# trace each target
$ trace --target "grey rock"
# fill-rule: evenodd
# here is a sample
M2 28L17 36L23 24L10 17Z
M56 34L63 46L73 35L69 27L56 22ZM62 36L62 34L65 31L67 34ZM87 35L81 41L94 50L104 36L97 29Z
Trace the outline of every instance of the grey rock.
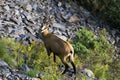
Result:
M24 74L21 74L16 72L12 73L14 72L12 71L7 63L0 59L0 78L2 78L2 80L20 80L20 79L25 80L29 80L32 79L28 76Z
M3 5L2 1L0 1L0 6Z
M35 35L35 34L34 30L30 27L28 26L29 27L24 27L24 28L27 32L33 34L31 35Z
M4 5L4 9L8 11L10 10L10 8L7 4L5 7Z
M44 77L45 73L46 72L41 72L38 74L36 74L37 79L38 78L42 78L43 75Z
M52 32L57 35L62 35L61 31L57 29Z
M62 16L65 20L69 21L68 20L72 15L72 13L71 12L65 13L66 12L63 13L62 11Z
M73 14L68 21L71 22L79 22L80 20L80 18L76 15L78 14Z
M37 4L31 4L34 11L35 10L37 9Z
M27 18L27 20L31 20L32 19L32 15L31 17L30 13L26 12L22 13L24 14L24 17L22 18Z
M62 2L58 2L58 5L59 7L62 6Z
M5 37L9 36L7 37L15 38L20 36L17 34L9 34L6 36Z
M1 24L0 26L0 31L4 31L5 30L2 26Z
M32 12L32 6L29 4L26 5L26 10L30 12L31 10Z
M82 7L80 7L81 12L82 14L80 15L86 19L90 17L91 16L90 12L89 12L85 9Z
M40 7L35 8L37 9L37 12L43 12L45 10Z
M22 65L22 69L25 73L26 72L30 71L30 69L24 62Z
M10 27L8 27L8 33L14 33L15 31L16 30Z
M31 80L39 80L41 78L31 78Z
M32 79L28 76L24 74L16 73L13 75L17 77L21 80L29 80Z
M70 7L71 9L71 5L69 3L65 3L65 7L69 9Z
M65 25L63 24L58 23L54 22L53 22L52 26L60 29L63 31L65 31Z
M8 64L4 61L0 59L0 66L8 66Z
M15 15L20 15L20 13L18 9L15 9Z
M25 37L28 37L34 41L37 41L37 38L34 38L36 37L29 33L25 35L27 36Z

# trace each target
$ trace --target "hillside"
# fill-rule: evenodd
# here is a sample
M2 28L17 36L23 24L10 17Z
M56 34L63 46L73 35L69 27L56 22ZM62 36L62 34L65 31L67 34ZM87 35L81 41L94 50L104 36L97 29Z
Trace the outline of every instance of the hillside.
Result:
M105 19L94 14L87 8L86 9L77 2L73 0L74 1L64 0L66 1L59 0L61 1L53 0L0 0L0 77L1 79L18 80L20 79L25 80L35 79L48 80L74 80L76 76L76 80L87 80L86 76L81 73L82 69L82 67L86 67L92 71L94 71L93 72L95 76L95 80L119 80L120 78L120 70L119 72L120 66L120 61L119 63L120 57L120 32L119 28L120 27L116 28L112 25L106 22L104 22ZM62 39L65 40L69 41L73 46L75 50L75 61L77 69L77 75L72 75L72 71L71 67L69 72L64 75L59 74L64 70L64 67L58 57L57 59L57 63L54 63L52 59L53 55L51 55L51 59L49 60L43 43L41 34L40 34L39 30L42 26L43 20L46 16L48 23L50 20L54 20L49 24L51 25L49 28L50 32L56 35ZM110 27L113 26L112 28Z

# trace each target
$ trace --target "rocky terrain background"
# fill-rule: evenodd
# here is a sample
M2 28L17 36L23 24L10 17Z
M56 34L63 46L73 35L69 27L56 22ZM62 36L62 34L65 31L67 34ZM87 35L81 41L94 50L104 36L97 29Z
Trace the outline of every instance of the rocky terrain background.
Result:
M109 24L103 24L102 20L93 15L81 6L77 4L74 2L65 1L61 0L0 0L0 38L7 37L15 38L16 40L17 41L22 42L22 43L27 45L28 44L32 41L40 41L41 43L41 39L36 35L43 22L44 17L46 17L48 22L52 17L54 20L51 24L50 31L55 34L61 38L65 40L69 39L73 40L73 39L75 36L75 32L77 31L83 26L91 30L97 35L101 29L106 29L109 33L109 35L105 37L109 40L109 42L115 46L115 48L116 52L115 57L119 57L120 49L120 31L116 29L111 29L109 26ZM33 79L26 75L18 73L15 71L17 73L12 73L12 72L8 64L1 60L0 61L0 77L3 78L7 77L7 79L15 80L21 78L25 79L26 80ZM4 72L4 76L3 74ZM14 75L14 79L13 77Z

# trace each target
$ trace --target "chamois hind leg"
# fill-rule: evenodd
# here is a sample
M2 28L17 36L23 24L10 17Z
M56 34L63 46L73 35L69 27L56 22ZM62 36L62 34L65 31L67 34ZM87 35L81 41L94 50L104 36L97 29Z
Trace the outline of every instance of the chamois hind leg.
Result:
M69 59L70 57L70 62L73 68L74 72L75 75L76 73L76 67L74 63L74 54L70 55Z
M61 60L64 65L65 65L65 69L62 74L65 74L69 67L69 66L66 61L66 58L62 59Z

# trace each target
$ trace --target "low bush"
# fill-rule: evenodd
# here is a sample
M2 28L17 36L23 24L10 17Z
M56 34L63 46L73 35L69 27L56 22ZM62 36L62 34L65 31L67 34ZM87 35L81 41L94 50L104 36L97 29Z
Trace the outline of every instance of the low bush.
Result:
M97 36L91 31L84 28L83 28L76 33L76 38L74 42L74 46L75 52L76 52L78 56L80 61L85 65L89 67L95 74L95 76L101 80L107 80L108 76L111 76L106 72L109 72L109 65L110 67L109 63L111 63L113 61L114 49L113 47L105 37L106 35L107 37L107 33L104 29L100 31L100 32Z

